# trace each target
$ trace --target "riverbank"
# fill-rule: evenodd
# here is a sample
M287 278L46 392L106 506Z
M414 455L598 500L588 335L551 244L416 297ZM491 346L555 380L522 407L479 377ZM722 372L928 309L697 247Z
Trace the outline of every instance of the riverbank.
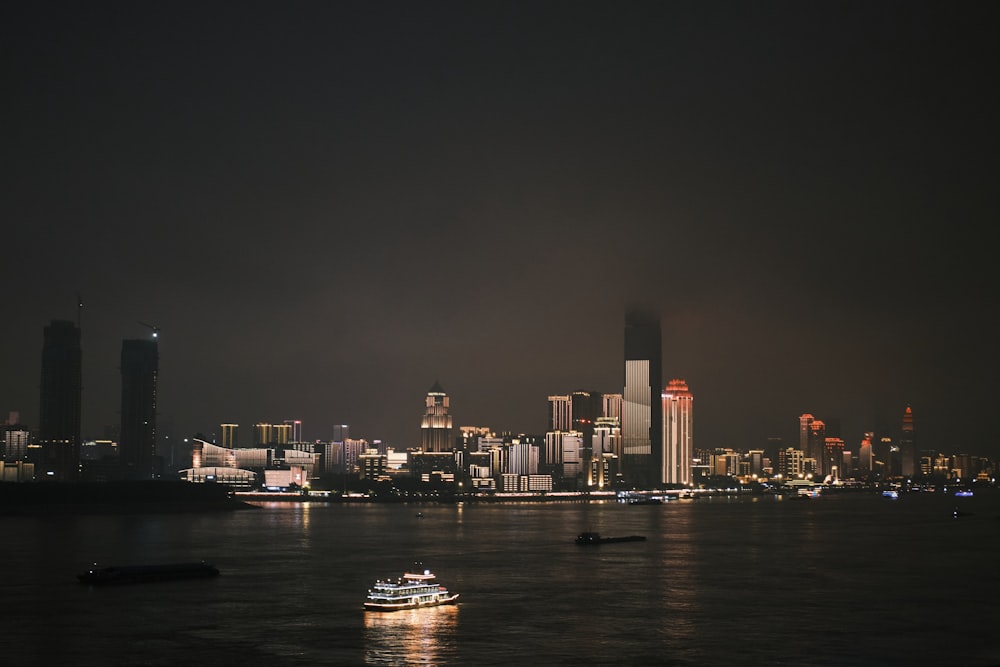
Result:
M227 486L207 484L192 484L187 482L149 480L69 483L55 482L25 483L0 483L0 516L50 514L172 513L189 512L229 511L257 507L234 497Z

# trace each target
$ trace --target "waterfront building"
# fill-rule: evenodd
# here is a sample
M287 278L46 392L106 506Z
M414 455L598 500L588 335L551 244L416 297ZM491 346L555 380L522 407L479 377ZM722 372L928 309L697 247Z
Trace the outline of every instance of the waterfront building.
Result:
M618 479L620 474L620 462L622 454L622 441L620 424L618 418L605 416L596 420L594 431L591 442L591 453L588 477L586 481L588 487L610 488Z
M685 381L680 379L671 379L662 394L662 424L663 462L660 482L667 484L680 484L687 485L692 483L691 464L693 456L693 397Z
M779 451L778 462L778 472L786 479L792 479L801 478L805 473L804 452L800 449L790 447L783 450Z
M36 467L36 472L40 478L57 481L76 481L79 477L79 462L81 438L82 368L81 329L72 322L64 320L54 320L44 328L41 363L40 405L38 443L41 447L41 459Z
M843 473L844 469L843 462L845 447L844 441L838 437L825 437L824 442L822 472L824 476L836 480L844 476Z
M121 427L119 441L119 454L123 477L127 479L144 480L154 478L153 462L156 450L157 427L157 402L158 344L155 337L150 340L124 340L121 352Z
M507 472L520 475L536 475L539 471L539 447L533 444L514 439L508 447Z
M0 482L21 483L33 482L35 468L33 463L26 461L7 462L0 460Z
M408 467L412 477L423 482L454 483L456 475L459 471L455 453L451 451L445 452L426 452L417 450L408 452Z
M4 446L3 459L5 462L12 463L19 461L24 461L27 457L28 448L30 443L30 432L19 425L6 428L4 435Z
M652 313L631 307L626 313L624 337L624 386L622 411L623 467L627 483L637 487L651 488L659 480L662 463L662 339L659 317Z
M451 452L454 448L452 437L453 426L452 417L449 413L450 401L448 396L436 380L426 396L425 403L425 413L422 418L421 427L421 450L425 452Z

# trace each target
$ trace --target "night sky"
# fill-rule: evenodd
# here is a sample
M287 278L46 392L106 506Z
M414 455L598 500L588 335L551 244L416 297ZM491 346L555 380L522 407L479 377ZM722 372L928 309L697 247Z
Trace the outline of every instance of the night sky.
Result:
M914 407L917 447L1000 457L994 418L1000 369L994 325L998 283L993 225L998 221L998 4L990 2L477 2L7 2L0 9L3 153L0 417L12 409L37 428L42 330L51 319L77 319L77 292L83 296L84 436L97 437L119 418L121 341L160 331L159 426L175 438L217 433L220 421L241 424L241 444L252 444L252 423L302 419L305 439L331 439L333 423L349 423L352 435L402 448L417 445L425 393L438 380L450 396L455 425L489 426L497 431L544 433L548 395L579 390L622 391L624 308L638 302L662 314L664 379L684 378L695 396L694 447L757 448L770 435L796 442L800 413L837 424L850 450L868 428L895 434L906 405Z

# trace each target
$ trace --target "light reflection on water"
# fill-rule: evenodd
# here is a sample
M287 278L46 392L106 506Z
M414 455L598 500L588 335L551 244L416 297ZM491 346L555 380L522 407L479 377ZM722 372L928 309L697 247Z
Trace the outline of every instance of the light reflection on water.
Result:
M371 665L436 665L445 663L447 656L453 653L456 642L459 609L458 605L442 605L435 607L387 612L364 611L365 641L365 663Z
M0 582L0 595L16 620L16 631L0 634L3 667L66 664L82 667L183 664L194 656L211 664L266 664L272 667L378 664L425 665L669 665L684 667L730 663L737 651L745 664L846 665L928 664L930 657L949 657L938 664L998 665L995 592L1000 586L1000 493L977 495L959 499L968 515L954 519L955 498L915 494L892 501L869 495L843 495L804 501L704 499L643 506L602 503L411 505L272 504L244 512L199 515L67 516L9 517L3 521L4 542L0 557L10 575ZM363 612L365 592L379 575L398 572L421 560L462 596L459 605L379 614ZM180 562L201 559L213 561L224 573L211 581L184 581L105 590L79 586L74 574L95 561L110 563ZM645 534L644 542L578 547L573 538L584 529L607 535ZM945 570L969 576L932 576ZM822 619L821 630L802 620Z

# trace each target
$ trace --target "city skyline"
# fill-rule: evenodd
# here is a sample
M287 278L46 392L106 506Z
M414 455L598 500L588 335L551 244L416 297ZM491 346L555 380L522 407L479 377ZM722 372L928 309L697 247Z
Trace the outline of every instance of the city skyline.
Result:
M821 471L827 473L823 445L829 435L840 442L840 449L855 453L872 437L889 439L901 449L903 474L914 475L917 454L925 448L916 447L913 408L907 404L897 425L884 430L868 429L845 444L839 418L826 421L806 412L798 416L798 441L776 433L761 441L730 445L694 444L691 405L693 397L684 378L658 379L661 390L651 385L660 374L653 350L658 346L661 333L655 313L631 308L624 313L624 352L625 384L621 392L575 390L566 395L548 395L547 427L542 431L497 428L488 423L454 425L449 395L436 379L425 395L425 412L420 422L419 444L360 434L358 439L402 450L412 449L427 452L445 452L455 445L459 429L487 430L499 434L540 436L551 431L580 432L588 448L597 422L610 416L619 424L629 420L633 429L661 436L658 454L642 435L632 437L632 448L646 447L646 456L624 461L634 474L658 476L660 471L665 482L687 477L693 450L729 449L744 452L756 449L773 449L777 440L785 447L798 447L804 455L821 463ZM105 430L117 429L113 440L126 446L118 448L131 476L148 477L134 469L151 470L153 454L171 452L184 439L197 437L229 447L248 447L250 443L238 441L239 423L220 421L211 428L179 435L172 441L157 436L157 377L159 372L158 329L154 327L150 339L123 339L121 355L121 425L105 425ZM41 362L43 388L40 407L43 414L56 396L60 414L79 432L81 383L80 329L70 321L54 320L45 328ZM253 446L299 442L335 442L349 432L350 424L332 424L330 437L303 438L301 419L257 420L247 423L246 430L253 429ZM55 437L43 424L34 428L38 444L64 443L72 446L58 448L64 456L75 451L78 459L81 440L93 441L111 437L88 434ZM9 425L30 428L17 411L10 411ZM633 377L632 407L628 407L629 377ZM57 382L53 382L53 358L58 359ZM47 464L50 469L67 469L64 464ZM53 458L55 450L49 445L45 458ZM950 453L980 454L959 449ZM948 455L944 448L926 447ZM646 421L650 426L645 430L637 427ZM651 406L661 409L653 415Z
M82 432L99 436L106 424L120 424L120 343L159 330L158 431L177 439L232 423L300 419L305 439L329 439L335 424L350 424L352 435L404 445L419 443L422 397L436 379L448 390L455 424L542 434L549 394L622 391L621 314L625 304L642 303L661 315L663 383L682 377L698 400L695 446L744 448L778 435L793 442L801 413L837 424L849 449L869 430L896 433L905 406L913 407L918 446L1000 457L988 423L1000 362L992 340L993 252L980 235L997 217L997 44L990 31L999 9L989 4L612 3L346 3L282 6L251 2L235 10L184 1L158 7L112 2L96 6L19 4L1 9L10 85L2 117L7 128L2 276L8 299L1 336L0 414L16 411L37 427L41 333L52 320L80 321L82 356Z

